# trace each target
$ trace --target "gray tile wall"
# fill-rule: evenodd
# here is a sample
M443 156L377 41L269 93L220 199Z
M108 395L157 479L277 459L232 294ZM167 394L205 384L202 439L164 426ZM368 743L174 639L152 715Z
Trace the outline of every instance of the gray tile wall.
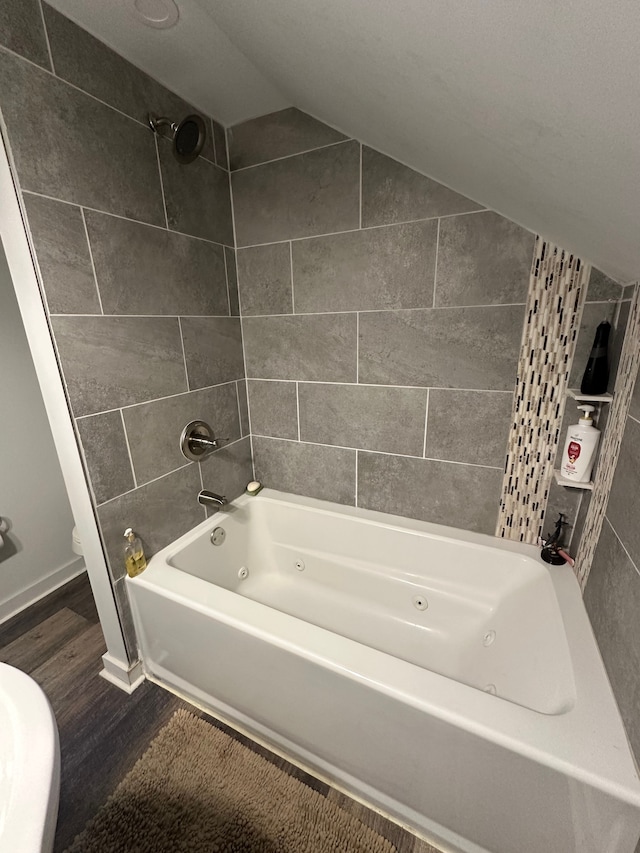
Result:
M640 624L640 537L638 523L638 493L640 489L640 376L636 384L607 508L603 529L586 586L584 600L636 759L640 761Z
M55 340L124 623L129 625L123 587L122 532L129 524L140 533L149 555L206 517L196 498L202 485L234 498L252 476L245 377L240 328L225 130L212 120L210 138L201 158L189 166L181 166L172 158L167 140L157 141L145 122L149 111L180 118L194 109L54 10L33 0L8 0L0 8L0 104L21 186ZM208 420L228 444L201 468L181 457L178 446L182 426L196 418Z
M296 110L283 110L229 130L232 193L238 247L238 279L256 476L276 488L491 533L495 526L534 236L509 221L354 140L350 140Z

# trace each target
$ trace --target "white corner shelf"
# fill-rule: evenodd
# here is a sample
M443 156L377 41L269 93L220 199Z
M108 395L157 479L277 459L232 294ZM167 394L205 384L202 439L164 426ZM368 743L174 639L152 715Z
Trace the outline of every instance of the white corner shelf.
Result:
M584 482L578 482L568 479L562 477L560 471L554 469L554 476L556 481L559 485L567 487L592 491L594 488L594 481Z
M611 393L607 393L599 395L592 395L582 394L579 388L567 388L567 395L578 401L610 403L614 397Z

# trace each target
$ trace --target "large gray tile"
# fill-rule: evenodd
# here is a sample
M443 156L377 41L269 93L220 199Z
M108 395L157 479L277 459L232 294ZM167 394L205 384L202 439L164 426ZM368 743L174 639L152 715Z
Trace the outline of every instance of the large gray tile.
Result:
M435 306L509 304L526 302L535 236L509 220L491 211L443 219L440 223L435 301Z
M498 470L445 462L371 453L358 451L358 506L370 509L489 534L494 534L503 473Z
M238 124L229 129L230 161L233 170L296 154L345 140L346 136L294 107L292 107Z
M251 431L249 417L248 394L247 381L244 379L236 382L241 435L245 436L249 435Z
M300 312L364 310L432 307L436 252L437 222L427 221L349 232L293 242L292 251L295 311Z
M256 478L268 487L288 492L354 506L355 493L356 451L346 449L254 436L253 441L255 472Z
M356 354L356 314L327 314L300 316L249 317L243 320L243 328L247 375L252 378L314 381L355 382L357 377Z
M417 456L423 455L427 391L418 389L388 388L354 385L314 384L301 383L299 387L300 439L305 441Z
M222 246L140 223L86 210L87 226L104 314L179 314L228 315L228 305L224 250Z
M190 105L70 20L48 5L44 4L44 14L56 75L62 78L146 125L149 113L168 117L174 121L179 121L195 110ZM209 133L207 156L213 160L213 142Z
M86 206L160 225L164 219L153 132L36 67L5 53L0 53L0 79L1 103L22 188Z
M123 554L124 539L123 534L126 527L132 527L141 538L148 558L205 519L203 507L196 500L201 487L198 465L192 463L181 469L100 506L97 511L98 517L112 576L116 580L124 576L125 572Z
M233 316L239 316L240 314L236 253L235 249L226 246L224 247L226 266L229 303L229 313Z
M242 316L292 313L292 293L290 247L289 243L274 244L241 249L237 250L237 259L241 310Z
M168 140L159 140L158 146L167 216L169 228L194 236L210 240L233 247L233 229L228 172L203 158L199 158L188 165L180 164L174 157Z
M630 560L608 522L605 520L584 595L584 601L635 755L640 758L640 719L638 712L640 697L640 621L637 616L640 611L640 576Z
M429 399L426 444L426 457L430 458L492 466L504 469L507 441L511 425L513 395L509 393L478 391L459 391L433 388L429 393Z
M134 482L120 410L117 410L80 419L76 422L87 466L92 489L98 504L108 500L134 488Z
M602 320L607 320L613 325L616 309L616 303L586 303L583 308L582 317L577 339L569 383L570 387L580 387L582 379L589 357L592 348L597 327ZM611 354L614 332L612 327L609 342L609 356Z
M640 423L628 417L607 507L607 515L618 535L624 543L633 561L640 567L640 526L638 522L638 490L640 482Z
M45 198L26 194L24 199L38 262L40 268L50 313L101 313L81 209L77 207Z
M586 298L588 302L599 301L618 301L623 296L623 289L622 285L607 276L593 266L588 285Z
M180 437L186 424L194 420L202 420L210 424L216 436L227 441L236 441L240 436L239 418L235 382L220 386L191 392L123 409L123 414L134 468L138 484L147 482L184 465L186 461L180 450Z
M58 317L52 318L52 324L72 407L76 417L181 392L187 390L178 320L173 318L89 317Z
M482 206L388 157L364 145L362 151L362 223L363 227L463 213L482 209Z
M298 435L297 391L295 382L287 382L248 380L249 402L251 417L251 430L254 435L259 435L296 440Z
M50 62L47 47L39 0L3 0L0 4L0 45L1 45L50 70Z
M514 387L525 307L501 306L488 308L458 308L391 312L371 312L360 314L359 381L367 383L445 387L512 391Z
M182 334L190 389L200 388L239 379L245 376L240 319L235 317L190 317L181 319Z
M228 501L232 501L244 492L247 485L253 478L253 468L251 452L251 442L248 436L230 445L222 448L201 462L202 476L204 488L226 497Z
M347 142L326 148L233 173L231 177L233 190L237 245L242 246L273 242L359 228L359 145L355 142Z

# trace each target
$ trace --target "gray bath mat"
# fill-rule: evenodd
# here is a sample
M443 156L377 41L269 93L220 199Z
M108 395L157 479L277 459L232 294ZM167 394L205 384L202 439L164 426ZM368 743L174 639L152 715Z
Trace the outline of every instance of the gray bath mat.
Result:
M106 803L68 849L66 853L348 853L396 853L396 848L388 841L335 804L208 723L183 710L178 710Z

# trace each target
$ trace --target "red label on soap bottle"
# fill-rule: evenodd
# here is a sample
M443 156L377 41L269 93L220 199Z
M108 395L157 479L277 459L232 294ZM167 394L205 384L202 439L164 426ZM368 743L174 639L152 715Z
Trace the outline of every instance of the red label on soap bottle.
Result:
M575 463L580 455L581 451L581 446L577 442L571 441L567 449L568 458L571 463Z

